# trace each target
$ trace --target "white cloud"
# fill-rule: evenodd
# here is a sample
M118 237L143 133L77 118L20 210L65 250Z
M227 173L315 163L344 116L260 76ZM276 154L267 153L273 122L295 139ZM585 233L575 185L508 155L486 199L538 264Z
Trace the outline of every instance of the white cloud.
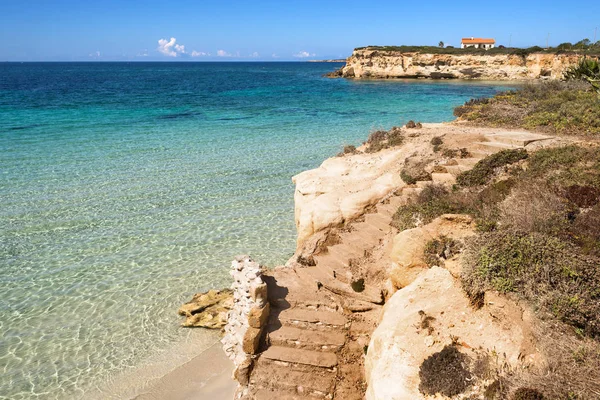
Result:
M217 52L217 56L220 57L231 57L231 54L227 52L224 50L218 50Z
M258 58L260 56L258 52L252 52L254 53L250 54L250 57L253 58Z
M307 52L308 51L301 51L298 53L293 55L293 57L299 58L303 58L312 57L316 56L316 54Z
M179 55L186 54L185 46L176 43L176 38L172 37L168 42L166 39L160 39L158 42L159 45L157 49L160 53L170 57L176 57Z
M192 57L201 57L210 55L209 53L203 52L199 52L194 50L191 54Z
M100 51L95 51L97 52L90 53L88 56L91 58L97 59L101 57L101 55Z
M280 58L280 56L279 56L275 53L273 53L271 57L274 58Z

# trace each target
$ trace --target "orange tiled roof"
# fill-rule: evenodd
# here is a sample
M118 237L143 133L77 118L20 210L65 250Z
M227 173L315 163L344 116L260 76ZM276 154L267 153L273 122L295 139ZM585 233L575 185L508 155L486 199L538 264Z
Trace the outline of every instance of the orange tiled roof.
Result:
M494 39L484 38L462 38L462 43L465 44L495 44L495 40Z

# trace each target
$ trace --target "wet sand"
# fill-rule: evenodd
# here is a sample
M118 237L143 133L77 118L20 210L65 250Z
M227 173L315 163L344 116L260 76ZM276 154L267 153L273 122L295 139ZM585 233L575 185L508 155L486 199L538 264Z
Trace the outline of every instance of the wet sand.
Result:
M166 375L158 379L143 393L135 397L135 400L162 400L166 399L173 400L232 400L237 385L232 378L233 364L226 356L219 341L201 354L185 364L180 366Z

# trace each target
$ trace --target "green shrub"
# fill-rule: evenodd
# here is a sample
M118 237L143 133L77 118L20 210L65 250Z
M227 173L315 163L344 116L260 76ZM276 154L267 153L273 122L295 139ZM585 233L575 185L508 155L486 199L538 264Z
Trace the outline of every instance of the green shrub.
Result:
M430 222L434 219L444 214L451 213L469 213L470 209L470 204L467 197L461 193L451 193L442 185L431 184L426 186L414 202L400 207L393 216L391 224L400 231L416 227L419 223L426 224Z
M411 185L415 184L419 181L431 181L431 174L424 170L425 169L417 167L413 168L403 168L400 173L401 179L407 184Z
M600 98L591 89L590 85L580 80L572 80L567 82L551 81L539 84L528 84L519 90L500 93L496 95L485 104L472 102L456 108L455 115L471 123L511 128L522 128L540 130L557 134L600 134Z
M400 128L394 127L390 131L380 130L375 131L370 134L365 143L367 146L366 153L374 153L387 148L401 145L404 141L404 137Z
M438 146L443 144L443 141L441 137L435 137L431 139L430 143L434 146Z
M581 80L589 82L596 91L600 92L600 64L597 59L583 58L578 64L568 69L565 73L564 77L568 80Z
M356 153L356 147L353 145L346 145L345 147L344 145L342 152L338 153L338 157L344 156L344 155L348 154L352 154Z
M466 187L483 185L487 183L494 172L496 168L502 167L516 162L526 158L528 155L526 149L508 149L493 154L477 162L477 164L470 170L464 172L457 176L457 183L462 186Z
M594 337L600 335L600 259L590 256L582 255L577 247L567 242L545 234L499 230L494 232L482 234L471 240L467 246L466 261L463 267L462 280L465 290L470 294L492 289L502 292L516 292L561 320L583 330Z
M424 249L424 260L429 267L436 266L444 266L444 260L449 259L460 252L462 244L454 239L443 235L438 238L433 239L427 242Z
M419 372L420 383L419 390L426 395L435 395L439 393L445 396L455 396L465 391L471 384L472 376L468 368L469 361L467 356L463 354L454 346L447 345L439 352L435 353L422 362Z

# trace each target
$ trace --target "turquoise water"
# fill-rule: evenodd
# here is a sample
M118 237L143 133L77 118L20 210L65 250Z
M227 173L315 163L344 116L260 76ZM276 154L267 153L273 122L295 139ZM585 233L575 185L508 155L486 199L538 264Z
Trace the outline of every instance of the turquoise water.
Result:
M200 351L215 335L180 328L176 309L195 292L228 285L228 267L233 256L244 252L270 267L284 262L294 252L293 192L292 175L314 167L339 151L343 144L359 144L372 129L402 124L411 119L429 122L451 121L453 107L471 98L491 95L501 88L497 84L418 81L367 81L329 80L320 76L340 64L298 63L66 63L0 64L0 341L0 398L20 399L39 398L48 399L83 398L97 388L112 387L122 374L131 373L185 343L201 343L189 352Z

